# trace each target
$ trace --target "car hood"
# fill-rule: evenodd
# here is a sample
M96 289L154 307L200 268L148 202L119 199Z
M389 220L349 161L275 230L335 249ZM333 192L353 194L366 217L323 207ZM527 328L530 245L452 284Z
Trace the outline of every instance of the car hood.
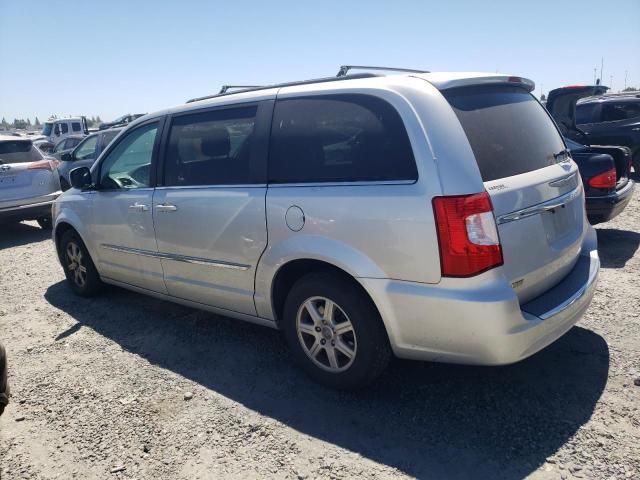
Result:
M579 99L604 93L610 88L602 85L596 85L592 86L571 86L559 88L550 91L547 97L546 108L556 121L564 134L568 131L576 130L575 115L576 104Z

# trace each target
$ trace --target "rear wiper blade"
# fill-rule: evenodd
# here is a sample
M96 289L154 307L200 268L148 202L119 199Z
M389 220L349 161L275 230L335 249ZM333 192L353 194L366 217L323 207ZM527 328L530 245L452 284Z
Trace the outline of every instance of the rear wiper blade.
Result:
M561 157L571 158L570 157L570 152L569 150L565 148L565 149L553 154L554 159L557 160Z

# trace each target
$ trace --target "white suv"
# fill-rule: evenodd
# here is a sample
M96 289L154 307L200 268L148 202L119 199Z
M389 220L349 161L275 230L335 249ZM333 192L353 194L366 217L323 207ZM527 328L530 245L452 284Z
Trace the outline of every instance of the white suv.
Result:
M553 120L531 94L533 81L497 74L415 73L387 76L364 74L260 88L208 97L147 116L131 124L102 154L91 170L82 167L71 172L72 188L60 197L54 207L56 247L71 288L83 296L95 293L103 282L244 320L282 329L297 361L315 380L339 388L355 388L369 383L383 370L392 354L403 358L490 365L513 363L538 351L570 329L587 309L594 292L599 266L595 232L586 219L582 183Z

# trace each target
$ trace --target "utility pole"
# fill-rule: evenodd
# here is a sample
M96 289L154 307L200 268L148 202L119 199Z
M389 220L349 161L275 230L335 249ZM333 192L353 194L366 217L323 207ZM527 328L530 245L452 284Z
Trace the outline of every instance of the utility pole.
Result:
M594 86L596 83L597 67L594 67L593 84Z
M610 75L610 85L611 93L613 93L613 75Z
M604 60L602 56L601 59L601 63L600 76L600 80L602 84L603 78L603 64Z
M627 87L627 78L628 72L629 71L625 70L625 75L624 86L625 91Z

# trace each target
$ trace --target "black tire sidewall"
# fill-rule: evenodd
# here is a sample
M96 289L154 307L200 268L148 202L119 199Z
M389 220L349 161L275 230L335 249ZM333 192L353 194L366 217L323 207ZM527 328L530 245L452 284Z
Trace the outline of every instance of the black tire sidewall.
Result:
M312 379L328 387L348 390L359 389L369 384L385 369L390 357L390 349L387 335L377 310L371 301L353 282L338 275L330 273L308 274L295 283L286 299L282 323L284 334L296 361ZM300 305L309 298L319 296L328 298L335 302L349 318L354 328L357 343L356 356L351 366L346 371L333 373L321 369L308 357L300 343L296 329L296 318Z
M102 286L102 282L89 253L84 243L76 232L72 230L69 230L62 235L59 246L59 256L61 260L64 272L70 287L77 294L81 296L91 296L96 294ZM83 258L86 259L85 265L87 272L85 285L81 287L75 283L72 272L68 268L67 263L66 250L68 243L74 241L81 249Z

